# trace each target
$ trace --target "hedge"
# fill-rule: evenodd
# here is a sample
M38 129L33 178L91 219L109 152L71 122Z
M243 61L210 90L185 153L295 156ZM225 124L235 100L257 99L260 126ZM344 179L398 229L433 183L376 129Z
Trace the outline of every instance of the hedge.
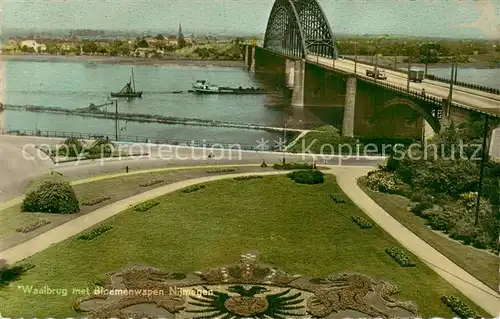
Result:
M154 200L150 200L134 206L134 211L140 212L144 212L150 209L155 206L159 205L159 202Z
M16 231L17 232L27 233L37 229L41 227L51 223L50 221L45 220L41 219L43 220L38 220L26 226L20 227L22 228L17 228Z
M361 229L365 229L372 228L372 224L363 218L359 216L352 216L351 218Z
M305 163L296 163L288 162L286 163L277 163L273 165L273 169L282 170L305 169L312 169L315 167L311 164Z
M184 193L189 193L205 188L205 185L194 185L189 187L188 187L182 190L180 191Z
M252 175L250 176L245 176L235 177L234 180L240 181L244 180L248 180L255 179L263 178L263 176L257 175Z
M297 183L304 184L319 184L324 183L324 175L322 172L315 170L301 170L299 171L294 171L290 173L287 174L287 177L291 179Z
M165 182L163 181L165 180L158 179L155 179L151 180L144 182L138 184L138 186L143 187L147 187L157 184Z
M334 202L339 203L344 203L346 202L345 198L342 195L335 193L329 196L331 197L331 198Z
M37 188L28 194L23 201L22 206L22 211L29 212L38 212L49 213L68 214L75 213L80 211L78 199L72 187L68 182L60 181L46 181Z
M404 251L396 247L391 247L393 248L388 248L384 251L388 254L399 264L403 267L415 267L416 265L405 253Z
M82 205L85 206L93 206L110 199L112 197L106 196L100 196L98 197L93 199L82 201Z
M233 172L236 170L234 169L215 169L213 170L209 170L205 172L207 173L218 173Z
M112 226L108 225L102 225L86 233L79 236L78 239L83 240L91 240L106 232L111 229L112 229Z
M0 286L5 286L9 284L11 282L19 278L22 274L35 267L33 264L26 263L21 265L12 266L4 268L0 268Z
M466 304L458 298L453 296L444 296L440 298L442 302L457 314L461 318L481 318L477 313Z

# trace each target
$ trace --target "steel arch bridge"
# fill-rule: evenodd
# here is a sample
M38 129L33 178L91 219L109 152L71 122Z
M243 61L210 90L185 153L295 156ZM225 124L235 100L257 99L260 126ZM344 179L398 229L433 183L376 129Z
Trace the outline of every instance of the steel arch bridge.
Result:
M317 0L276 0L271 11L266 30L264 42L264 48L279 53L301 59L305 59L309 54L335 59L338 57L338 52L335 46L332 30L326 17L322 9Z

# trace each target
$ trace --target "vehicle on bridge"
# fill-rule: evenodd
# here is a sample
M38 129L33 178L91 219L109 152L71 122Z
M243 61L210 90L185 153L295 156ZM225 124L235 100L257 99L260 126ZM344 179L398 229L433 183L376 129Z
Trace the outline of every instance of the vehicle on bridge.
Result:
M377 69L371 70L367 69L366 72L366 76L371 77L378 79L385 80L387 79L387 77L384 70Z
M410 68L410 71L408 75L410 80L410 81L417 82L421 83L423 81L424 77L424 70L419 68Z

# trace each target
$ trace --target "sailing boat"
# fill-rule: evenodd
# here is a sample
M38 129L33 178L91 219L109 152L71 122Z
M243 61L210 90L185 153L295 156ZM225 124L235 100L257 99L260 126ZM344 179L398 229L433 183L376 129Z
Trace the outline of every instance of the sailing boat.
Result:
M135 82L133 68L132 70L132 76L130 80L126 84L120 92L116 93L111 93L112 98L113 97L125 97L129 98L138 97L142 98L142 91L136 91L135 88Z

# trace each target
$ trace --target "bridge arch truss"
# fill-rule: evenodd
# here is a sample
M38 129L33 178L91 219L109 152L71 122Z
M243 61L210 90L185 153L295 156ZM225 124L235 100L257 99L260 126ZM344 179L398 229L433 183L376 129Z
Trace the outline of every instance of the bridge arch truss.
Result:
M286 55L301 59L305 59L309 55L315 55L335 59L338 57L338 53L330 25L322 9L317 0L276 0L270 14L264 40L264 48Z

